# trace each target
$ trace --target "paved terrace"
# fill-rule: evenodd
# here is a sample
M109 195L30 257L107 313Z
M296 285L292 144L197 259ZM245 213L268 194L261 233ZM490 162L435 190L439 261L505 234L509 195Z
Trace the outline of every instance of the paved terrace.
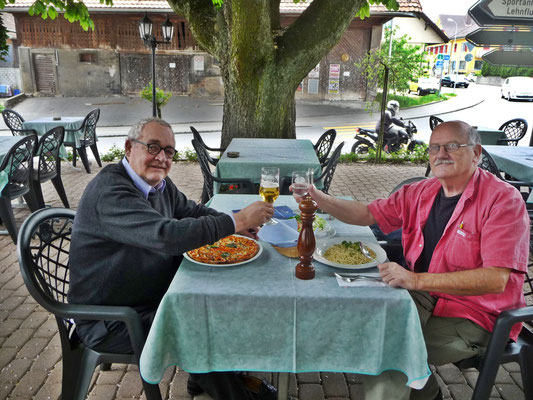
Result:
M61 348L54 317L39 306L28 294L19 271L15 247L8 235L0 238L0 399L59 399L61 387ZM394 186L402 180L424 174L426 166L396 165L368 165L360 164L339 164L331 189L333 195L349 195L355 199L367 202L380 197L386 197ZM290 393L293 399L308 400L363 400L362 386L356 374L318 373L291 374L290 379ZM90 398L98 400L144 398L137 367L114 364L109 372L96 370L90 390ZM437 368L437 374L445 399L470 399L477 377L477 370L459 371L453 364ZM198 163L181 162L174 165L170 175L179 188L190 198L197 201L200 197L203 182ZM524 399L518 365L508 364L499 372L491 398L513 400ZM70 204L75 209L86 185L100 169L93 164L93 172L90 176L83 171L75 171L63 162L63 178ZM160 385L164 399L190 399L185 387L187 373L173 367L168 369ZM62 205L52 185L47 181L43 190L46 202L58 208ZM18 225L30 214L26 207L14 209ZM277 374L257 374L276 384ZM196 396L196 400L209 400L207 395Z

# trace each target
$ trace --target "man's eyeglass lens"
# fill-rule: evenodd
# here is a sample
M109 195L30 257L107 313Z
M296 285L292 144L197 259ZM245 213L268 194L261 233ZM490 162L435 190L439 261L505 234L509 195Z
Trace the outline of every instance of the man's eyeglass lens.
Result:
M162 149L163 149L167 158L171 159L173 158L177 151L173 148L169 146L164 148L159 145L155 143L145 143L137 140L133 140L136 142L146 146L147 148L148 153L155 155L159 154Z
M429 154L437 154L440 150L441 146L445 147L445 151L449 153L457 151L458 149L462 147L473 146L472 144L460 144L452 142L453 143L448 143L444 145L439 145L437 144L428 146L428 150Z

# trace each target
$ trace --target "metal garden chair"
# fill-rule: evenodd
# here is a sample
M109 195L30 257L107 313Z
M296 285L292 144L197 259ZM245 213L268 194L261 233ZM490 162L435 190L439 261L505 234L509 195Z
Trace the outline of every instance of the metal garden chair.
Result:
M86 398L93 373L97 365L111 363L138 364L142 349L146 339L139 314L132 307L70 304L66 301L69 284L69 251L73 221L75 216L75 211L62 208L49 208L39 210L28 217L21 227L17 251L22 277L29 292L40 305L55 316L59 332L62 350L62 381L61 398L81 400ZM75 331L74 319L93 320L122 321L127 326L134 353L130 354L109 353L97 351L87 347L81 342ZM158 386L142 381L147 400L161 400L161 395Z
M438 117L431 115L429 118L429 125L431 130L433 131L435 128L437 126L443 122L445 122L443 120ZM426 169L425 176L426 177L428 177L431 171L431 168L429 163L429 161Z
M89 173L91 172L89 162L87 156L86 147L90 147L91 150L99 166L102 167L102 165L98 151L97 144L96 129L96 125L99 119L100 109L94 109L88 113L79 129L65 129L65 137L69 134L82 134L79 147L77 147L76 142L70 142L64 141L64 146L73 148L73 156L72 163L75 167L78 152L85 169Z
M198 159L204 180L201 201L204 205L214 196L214 182L222 184L233 185L236 187L228 192L230 193L237 194L255 194L255 186L252 180L243 178L218 178L212 173L209 164L209 156L205 147L200 144L196 139L191 140L198 157Z

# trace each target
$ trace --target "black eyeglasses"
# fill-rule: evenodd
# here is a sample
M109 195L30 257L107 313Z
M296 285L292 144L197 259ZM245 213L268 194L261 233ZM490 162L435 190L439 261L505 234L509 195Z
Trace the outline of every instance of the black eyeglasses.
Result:
M159 154L161 150L164 150L165 156L169 159L173 159L173 158L177 152L177 150L172 147L169 146L164 148L159 145L156 143L146 143L135 139L131 139L132 141L143 145L147 147L147 150L149 154L155 155Z
M472 144L460 144L453 142L442 145L437 144L429 145L428 148L428 153L433 155L437 154L440 150L441 147L445 147L444 148L447 153L451 153L456 151L460 148L462 147L475 146Z

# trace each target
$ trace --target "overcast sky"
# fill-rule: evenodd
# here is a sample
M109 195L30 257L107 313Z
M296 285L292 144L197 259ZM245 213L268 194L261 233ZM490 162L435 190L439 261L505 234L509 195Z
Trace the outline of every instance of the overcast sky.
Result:
M444 14L465 15L470 7L478 1L476 0L420 0L424 13L430 17L435 23L438 18L438 14Z

